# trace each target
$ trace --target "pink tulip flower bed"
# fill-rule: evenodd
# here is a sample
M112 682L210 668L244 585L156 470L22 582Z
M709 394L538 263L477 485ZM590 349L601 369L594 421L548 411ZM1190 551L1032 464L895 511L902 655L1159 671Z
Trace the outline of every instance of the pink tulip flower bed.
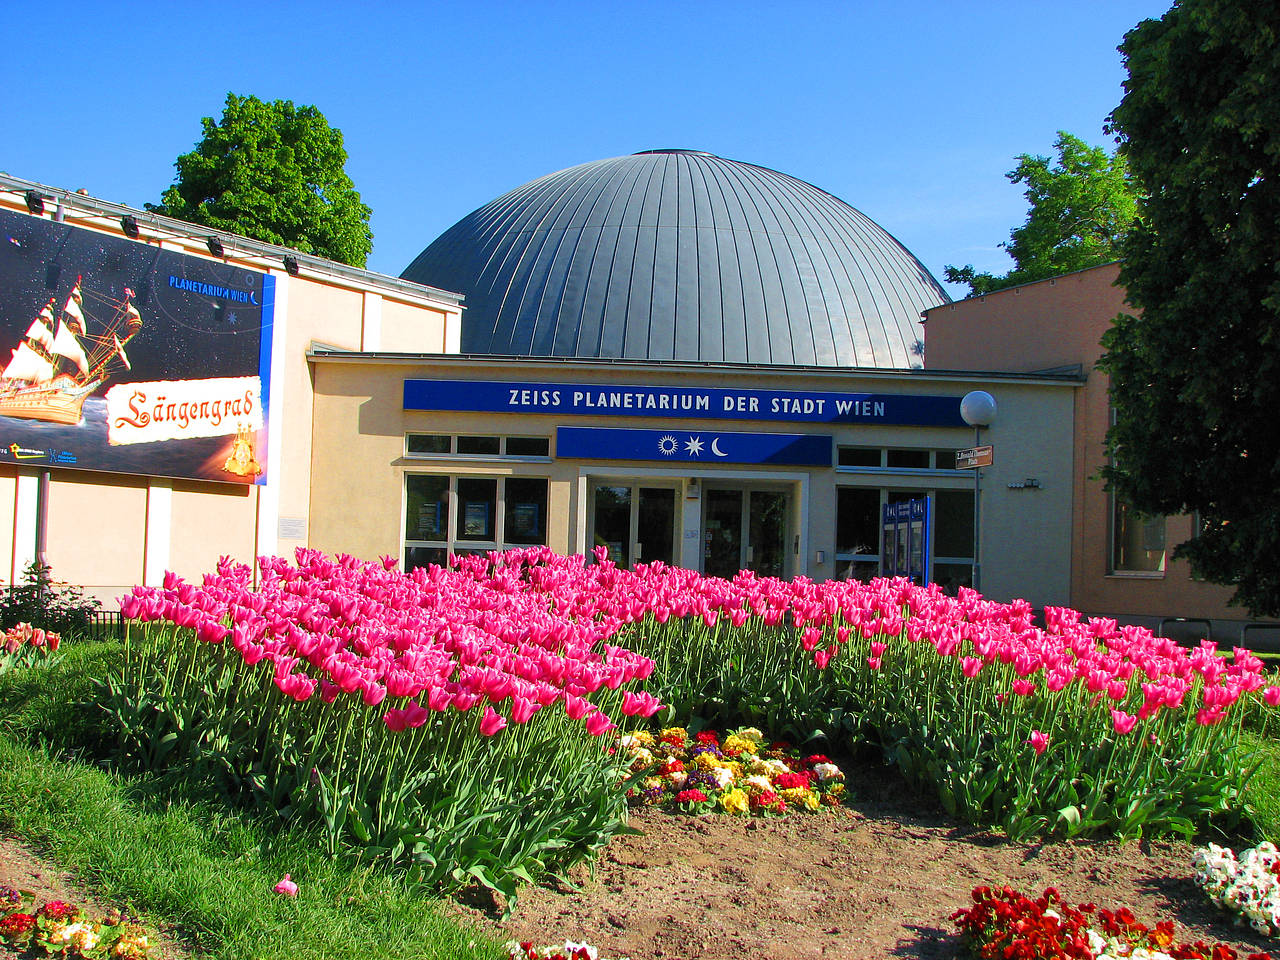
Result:
M638 787L617 738L658 712L767 729L800 744L816 733L838 747L876 742L909 779L931 786L957 817L1003 825L1012 835L1191 830L1235 807L1243 766L1234 752L1244 705L1280 702L1280 689L1265 686L1259 662L1242 650L1226 660L1209 645L1188 651L1140 630L1050 607L1038 628L1027 603L997 604L967 590L956 598L900 580L789 582L743 573L728 581L656 564L631 570L532 548L401 573L390 558L377 564L300 549L295 563L264 557L257 577L249 567L224 561L197 586L170 575L162 588L138 587L120 603L130 627L124 666L103 697L130 755L150 769L179 768L290 818L320 824L330 850L353 845L372 856L403 861L426 882L480 882L512 895L518 882L586 857L624 825L626 793Z
M36 628L25 622L12 627L0 635L0 676L12 669L30 666L38 662L48 662L59 647L62 638L58 633Z

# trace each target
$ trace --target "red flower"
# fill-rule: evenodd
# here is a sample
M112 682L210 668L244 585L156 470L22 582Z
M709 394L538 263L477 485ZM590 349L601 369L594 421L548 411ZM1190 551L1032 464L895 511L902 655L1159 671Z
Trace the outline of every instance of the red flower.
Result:
M681 791L677 793L674 799L677 803L705 802L709 799L704 792L696 788Z
M781 789L788 789L792 788L807 789L810 785L810 775L807 771L802 773L796 772L777 775L774 781L775 785Z
M696 738L697 742L708 745L719 746L719 739L717 735L714 731L704 731L696 734Z
M0 920L0 938L9 939L15 939L24 935L31 931L36 922L36 917L30 914L14 913Z
M79 914L77 908L61 900L56 900L48 902L37 910L37 915L53 920L72 919Z

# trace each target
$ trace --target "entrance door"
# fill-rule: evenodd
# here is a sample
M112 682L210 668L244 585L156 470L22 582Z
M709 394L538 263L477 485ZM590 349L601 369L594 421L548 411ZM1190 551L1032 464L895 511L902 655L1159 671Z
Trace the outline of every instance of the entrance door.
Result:
M596 485L593 490L592 540L594 544L608 547L610 557L619 567L630 567L637 563L651 563L658 561L674 565L676 506L676 492L674 488L644 486L621 483Z
M750 569L762 576L781 577L785 576L789 495L781 491L753 489L707 488L704 497L704 554L703 572L709 576L732 578L739 570Z

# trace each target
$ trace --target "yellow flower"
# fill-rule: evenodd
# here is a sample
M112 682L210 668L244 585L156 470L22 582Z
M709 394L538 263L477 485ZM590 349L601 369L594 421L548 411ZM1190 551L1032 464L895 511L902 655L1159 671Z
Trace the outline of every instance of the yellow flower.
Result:
M845 792L845 784L842 782L837 782L830 785L827 791L828 795L839 797Z
M735 813L747 814L749 810L749 802L747 794L742 790L736 788L728 790L721 794L719 801L724 810L729 813Z
M812 811L818 810L820 803L817 794L807 788L786 788L779 791L781 797L791 805L802 806Z
M767 777L773 775L774 771L768 762L757 758L749 763L747 767L747 772L754 776L763 776Z
M663 739L669 737L677 737L683 742L688 740L688 734L686 728L675 727L665 728L660 732L659 739Z
M720 765L720 761L710 753L702 753L697 755L693 762L698 769L705 771L709 771L714 769Z
M754 753L755 747L755 743L748 739L735 735L730 735L724 742L722 746L723 752L727 755L737 755L743 753Z
M743 728L734 732L731 736L751 741L752 745L752 750L764 741L764 735L758 728Z
M661 789L663 786L663 782L661 778L655 777L649 777L644 780L644 787L647 789Z

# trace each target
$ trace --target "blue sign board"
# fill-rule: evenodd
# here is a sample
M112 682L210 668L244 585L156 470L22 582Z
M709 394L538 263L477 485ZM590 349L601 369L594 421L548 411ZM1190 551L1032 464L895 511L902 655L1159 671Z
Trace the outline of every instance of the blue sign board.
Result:
M883 508L883 549L881 574L886 577L903 576L919 584L928 584L930 577L930 556L928 534L931 499L927 497L887 504Z
M660 418L872 424L965 427L959 411L960 397L947 396L738 389L696 387L615 385L508 381L433 380L404 380L403 409L416 410Z
M599 428L559 427L556 433L556 458L655 461L816 466L830 467L832 461L832 437L828 435L809 435L672 430L667 431Z

